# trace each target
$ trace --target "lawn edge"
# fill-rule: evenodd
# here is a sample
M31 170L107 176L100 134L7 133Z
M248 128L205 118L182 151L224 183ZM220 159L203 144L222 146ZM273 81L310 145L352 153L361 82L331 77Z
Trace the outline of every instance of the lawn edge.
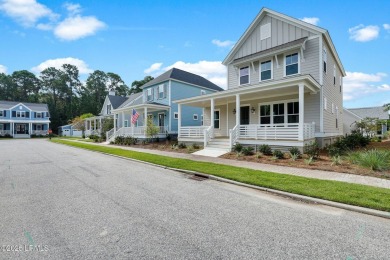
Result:
M97 153L114 157L127 160L145 164L164 169L172 170L178 172L189 174L202 176L209 179L222 182L266 192L272 193L277 195L291 198L297 200L318 204L324 205L347 210L364 214L390 219L390 212L373 209L369 208L336 202L293 193L278 190L254 185L244 183L212 175L194 171L177 168L170 167L157 164L135 159L104 152L88 149L89 148L77 147L69 144L58 142L51 142L57 144L64 145L75 148Z

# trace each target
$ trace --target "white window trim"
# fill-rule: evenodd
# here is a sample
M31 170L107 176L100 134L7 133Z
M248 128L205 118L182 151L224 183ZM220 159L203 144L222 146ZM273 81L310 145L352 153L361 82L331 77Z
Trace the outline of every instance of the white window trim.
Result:
M251 76L250 69L250 65L246 65L248 66L245 66L240 67L238 72L239 76L238 80L239 86L251 85L250 84L251 80L250 81ZM248 69L248 83L241 84L241 79L240 81L241 75L240 73L242 68L246 68L247 67Z
M174 119L178 120L178 112L174 112Z
M158 87L158 99L164 99L165 97L165 90L164 92L165 88L164 84L160 84ZM163 93L163 95L161 98L160 95L162 93ZM162 88L162 91L161 90Z
M275 104L279 104L283 103L285 104L284 123L282 124L276 124L279 125L295 125L298 123L288 123L288 119L287 104L293 102L299 102L299 99L290 99L288 100L273 101L271 102L258 103L258 123L260 126L260 116L261 118L260 107L263 105L270 105L270 118L271 116L270 124L262 124L265 125L274 125L273 120L273 105Z
M284 55L283 68L283 73L284 77L288 77L301 74L300 54L299 51L293 51L295 52L287 53ZM298 68L298 73L294 74L286 75L286 56L293 55L293 54L297 54L298 56L298 62L297 60Z
M334 114L335 110L334 112L335 107L333 102L331 105L331 113Z
M198 114L193 114L193 120L198 120L199 118L198 119Z
M322 69L323 73L327 74L328 70L327 55L327 51L325 47L324 46L322 54L323 58L322 61L323 59ZM325 64L327 66L324 66L324 62ZM325 69L326 67L326 71Z
M325 96L323 101L324 103L324 110L327 110L327 99Z
M214 113L217 112L219 112L219 120L218 118L219 124L219 128L214 128L214 124L215 125L213 121L212 124L212 125L214 129L221 129L221 114L220 109L214 109ZM214 122L216 120L214 115Z
M26 111L16 111L16 118L26 118ZM19 113L19 117L18 115Z
M152 101L153 99L153 93L152 88L148 88L150 89L147 89L147 101ZM150 99L148 98L151 97Z
M272 31L272 28L271 23L267 23L261 26L260 27L260 40L267 40L265 39L271 38L272 33L271 29ZM267 37L262 38L262 28L265 28L266 26L269 27L269 35L265 36Z
M268 81L273 80L273 71L274 73L273 66L273 58L272 58L269 60L260 61L259 64L259 82L264 82ZM271 77L270 79L262 80L261 77L261 63L264 62L269 62L267 61L271 61Z
M129 120L124 120L124 127L129 127Z
M206 95L206 91L205 90L201 90L201 95Z

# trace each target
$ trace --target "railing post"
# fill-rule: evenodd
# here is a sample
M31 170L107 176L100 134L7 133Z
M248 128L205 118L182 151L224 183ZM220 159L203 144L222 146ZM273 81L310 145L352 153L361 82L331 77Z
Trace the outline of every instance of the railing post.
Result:
M303 84L299 84L299 124L298 137L298 141L304 141L304 132L303 134L304 128L304 86Z

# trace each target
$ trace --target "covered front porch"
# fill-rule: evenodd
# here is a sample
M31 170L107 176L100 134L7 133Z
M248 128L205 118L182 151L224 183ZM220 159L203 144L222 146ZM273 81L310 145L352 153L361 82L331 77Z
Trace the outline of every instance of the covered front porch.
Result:
M220 146L230 150L236 142L249 145L255 145L266 144L274 146L292 146L301 147L314 140L316 129L319 125L319 115L313 116L311 111L317 101L319 95L315 95L321 87L311 76L299 76L272 82L264 83L254 86L243 87L205 96L181 100L177 101L179 114L179 129L178 138L180 142L202 142L205 147ZM203 126L181 126L181 106L195 106L203 108Z
M169 119L170 107L165 105L154 103L149 103L147 104L142 104L121 108L113 111L114 117L114 128L108 132L106 137L108 141L112 140L117 136L122 136L127 137L129 136L138 138L145 139L150 137L147 130L147 120L150 119L154 127L158 129L157 133L155 137L165 138L167 134L170 131L169 126L170 124ZM134 121L133 118L137 118Z
M43 136L48 135L49 126L49 122L41 122L21 121L0 121L0 136L11 136L16 138L18 137L22 137L26 138L31 137L31 135Z

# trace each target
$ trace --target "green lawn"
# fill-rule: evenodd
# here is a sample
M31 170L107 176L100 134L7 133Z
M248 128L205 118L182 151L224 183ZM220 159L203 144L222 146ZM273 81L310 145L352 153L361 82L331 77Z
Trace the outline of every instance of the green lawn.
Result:
M125 150L120 148L103 146L98 146L80 142L75 142L64 140L52 139L52 142L59 143L86 149L120 156L139 160L169 167L199 172L229 179L240 182L297 194L328 200L353 205L386 211L390 212L390 189L380 188L356 184L344 183L345 182L323 180L269 172L261 171L238 167L206 162L202 162L156 155L140 152Z

